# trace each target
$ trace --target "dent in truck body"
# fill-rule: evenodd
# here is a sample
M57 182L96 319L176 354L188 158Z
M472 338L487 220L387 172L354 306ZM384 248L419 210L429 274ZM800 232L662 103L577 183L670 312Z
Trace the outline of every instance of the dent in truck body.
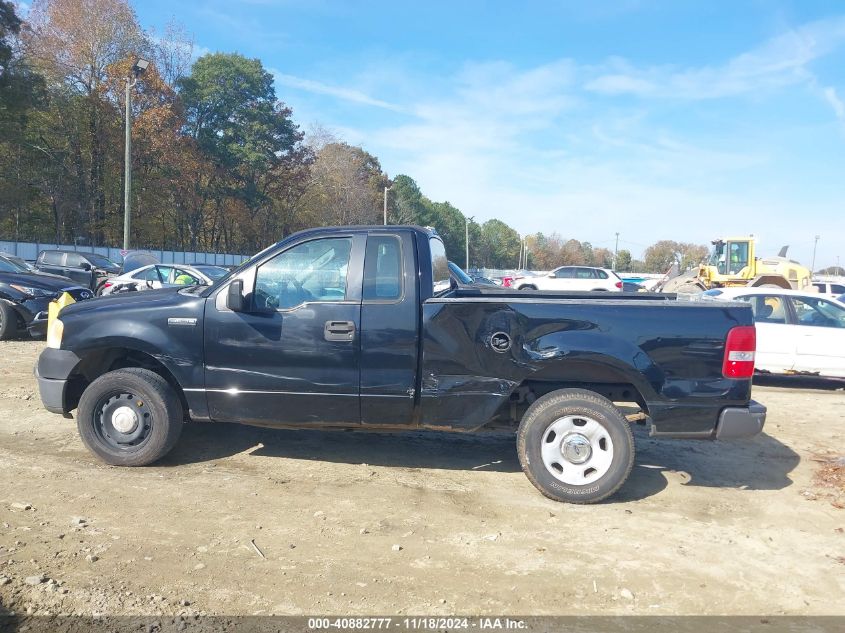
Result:
M453 427L457 430L473 430L486 424L521 384L577 385L581 384L630 385L635 391L628 400L639 402L651 417L653 433L693 437L713 437L720 410L728 406L746 406L750 397L750 382L723 378L721 372L724 348L723 334L735 325L750 325L751 313L739 321L733 312L720 306L639 301L627 301L624 306L599 300L593 301L535 299L527 302L489 297L430 299L423 306L423 372L421 425L428 427ZM490 343L493 334L501 332L510 336L513 343L505 353L497 352ZM666 324L671 315L683 321L684 336L666 336ZM597 314L597 304L606 303Z

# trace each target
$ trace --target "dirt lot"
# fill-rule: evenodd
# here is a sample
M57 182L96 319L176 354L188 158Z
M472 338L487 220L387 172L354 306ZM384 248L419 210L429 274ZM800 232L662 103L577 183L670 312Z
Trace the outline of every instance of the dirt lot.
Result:
M732 443L656 441L637 430L637 466L621 494L605 504L582 507L562 505L543 498L519 471L512 438L277 431L222 425L188 425L174 454L157 467L126 469L103 466L82 447L73 422L43 411L31 373L41 342L0 342L0 612L136 614L425 614L845 614L845 514L835 488L825 488L813 475L824 465L816 459L845 451L845 391L791 383L755 388L755 396L770 408L766 433L753 441Z

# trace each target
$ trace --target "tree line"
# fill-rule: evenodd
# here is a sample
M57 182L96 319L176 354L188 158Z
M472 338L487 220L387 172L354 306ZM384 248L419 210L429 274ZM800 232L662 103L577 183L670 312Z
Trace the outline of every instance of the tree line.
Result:
M132 88L132 246L159 249L251 253L303 227L349 224L381 224L385 194L390 224L413 223L437 228L451 257L463 265L468 232L470 262L473 267L512 268L517 265L523 237L498 218L477 224L448 202L431 201L409 175L387 176L377 157L317 126L306 133L294 120L292 111L276 94L272 77L259 60L232 53L211 53L195 58L192 39L181 25L171 23L160 33L142 29L128 0L34 0L25 20L18 15L12 2L0 0L0 237L16 240L101 245L122 243L125 84L138 57L152 62ZM525 237L529 268L547 269L566 264L612 266L614 253L585 242L539 233ZM618 270L657 269L665 265L666 249L636 262L626 250L618 252Z

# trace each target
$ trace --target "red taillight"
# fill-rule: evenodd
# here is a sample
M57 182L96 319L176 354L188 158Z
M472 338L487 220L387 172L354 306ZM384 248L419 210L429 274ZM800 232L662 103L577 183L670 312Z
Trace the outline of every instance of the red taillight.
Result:
M615 287L619 289L621 289L623 288L623 284L622 281L619 281L615 283Z
M752 378L754 371L754 362L756 350L756 331L754 326L741 326L732 328L729 332L726 341L723 363L723 376L727 378L740 379Z
M507 277L503 277L502 282L503 287L511 287L513 281L513 277L509 277L505 276Z

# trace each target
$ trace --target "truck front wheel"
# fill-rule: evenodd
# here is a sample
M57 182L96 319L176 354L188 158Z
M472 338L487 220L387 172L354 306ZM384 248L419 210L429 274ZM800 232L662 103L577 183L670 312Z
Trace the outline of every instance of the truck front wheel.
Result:
M85 390L79 402L77 423L81 439L88 449L108 464L124 466L144 466L159 460L171 450L177 442L183 426L183 411L176 393L164 378L148 369L128 368L109 372L94 380Z
M615 493L624 483L633 468L635 450L632 433L625 418L612 402L594 392L582 389L564 389L547 394L533 403L521 421L517 435L517 451L522 468L529 480L546 496L557 501L584 504L598 502Z

